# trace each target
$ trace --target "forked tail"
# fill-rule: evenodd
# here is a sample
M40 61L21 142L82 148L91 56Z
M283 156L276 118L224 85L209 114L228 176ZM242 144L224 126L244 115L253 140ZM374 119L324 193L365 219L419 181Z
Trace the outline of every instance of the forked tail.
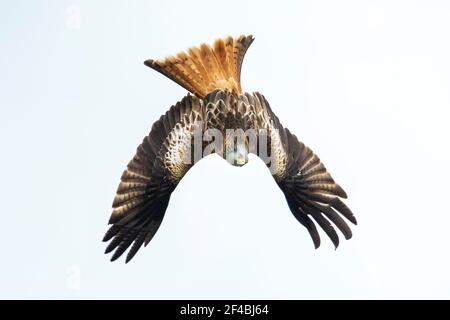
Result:
M254 39L252 35L246 36L242 35L235 39L231 37L216 40L212 47L206 44L188 49L187 53L181 52L175 56L171 56L162 60L154 60L150 59L143 62L148 66L163 74L200 98L204 98L209 93L217 89L222 89L237 93L242 93L240 81L241 66L246 52Z

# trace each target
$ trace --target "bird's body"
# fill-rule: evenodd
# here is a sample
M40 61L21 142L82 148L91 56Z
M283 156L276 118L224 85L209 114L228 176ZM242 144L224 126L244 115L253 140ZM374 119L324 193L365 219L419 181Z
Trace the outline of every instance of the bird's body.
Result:
M346 194L340 186L335 183L317 156L284 127L280 123L262 94L243 92L240 83L240 71L245 53L253 40L253 36L234 38L218 39L213 46L203 45L163 60L146 60L146 65L160 72L184 87L195 95L189 94L171 108L154 124L150 133L143 141L122 176L114 202L110 221L112 225L104 237L104 241L111 241L106 249L107 253L115 250L112 260L117 259L131 245L126 261L130 260L142 245L149 242L160 226L172 192L185 174L195 163L211 153L219 154L232 165L242 166L247 163L249 153L257 154L268 166L275 180L284 193L292 213L309 231L316 247L320 245L320 237L312 218L321 226L337 247L339 239L330 222L334 223L348 240L351 236L351 232L341 215L356 224L354 216L348 208L339 198L345 198Z

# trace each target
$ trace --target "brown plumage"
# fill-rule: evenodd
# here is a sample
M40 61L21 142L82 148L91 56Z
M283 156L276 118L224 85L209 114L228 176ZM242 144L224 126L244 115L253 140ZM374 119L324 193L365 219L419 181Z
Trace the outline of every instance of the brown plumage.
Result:
M141 246L149 243L160 226L172 192L185 174L200 159L193 154L195 131L201 129L203 133L213 129L221 133L224 138L223 144L213 150L232 164L241 166L247 163L247 153L254 153L262 157L260 146L252 150L248 138L241 143L228 133L227 129L255 130L260 135L264 133L270 146L270 160L267 164L275 180L285 195L289 207L294 216L309 231L316 249L320 244L320 237L315 223L319 224L337 248L340 240L332 224L339 229L346 239L352 238L352 233L344 219L356 224L356 220L349 208L339 199L348 197L343 189L335 182L318 157L286 128L282 126L264 97L258 93L243 93L240 82L240 74L244 55L253 40L253 36L241 36L235 39L229 37L217 40L213 46L202 45L163 60L146 60L145 64L165 75L195 95L189 94L167 111L153 126L149 135L145 137L123 174L113 204L113 210L109 223L113 224L102 239L109 242L105 253L114 251L111 261L117 260L130 246L126 259L126 263L134 256ZM209 146L203 141L201 145L202 157Z
M209 93L217 89L225 90L237 94L241 94L242 90L240 84L240 75L243 58L248 48L254 40L252 36L241 36L236 39L230 37L216 40L212 47L206 44L188 49L188 53L182 52L162 60L154 60L150 59L143 62L148 66L165 75L200 98L204 98Z

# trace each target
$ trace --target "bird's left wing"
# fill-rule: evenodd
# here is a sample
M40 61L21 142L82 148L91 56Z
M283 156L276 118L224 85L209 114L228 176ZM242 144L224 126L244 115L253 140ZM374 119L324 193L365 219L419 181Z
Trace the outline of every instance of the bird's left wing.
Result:
M320 244L320 237L315 224L313 220L323 229L336 247L339 243L339 238L331 223L335 225L343 234L346 239L352 238L352 232L342 216L354 224L358 223L353 214L340 198L347 198L345 191L335 182L317 155L308 147L298 140L296 136L281 125L278 119L271 109L266 99L258 93L252 95L246 94L249 103L255 110L259 129L267 130L268 140L271 145L270 162L266 162L274 178L284 194L291 212L300 223L306 227L312 238L316 249Z
M112 225L105 235L103 241L110 241L105 253L115 250L111 258L112 262L118 258L131 246L126 258L126 263L132 258L143 244L148 244L160 226L172 192L180 180L194 163L191 156L193 135L196 125L203 120L202 100L194 96L188 95L175 105L154 124L149 135L145 137L141 145L137 148L137 152L123 173L113 204L113 211L109 223Z

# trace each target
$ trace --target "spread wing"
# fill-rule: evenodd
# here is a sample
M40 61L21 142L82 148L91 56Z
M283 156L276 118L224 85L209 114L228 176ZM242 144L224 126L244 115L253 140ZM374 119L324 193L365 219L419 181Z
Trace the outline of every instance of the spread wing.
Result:
M334 181L317 155L301 142L286 128L281 125L278 119L271 110L269 104L262 95L257 93L248 97L256 108L257 120L259 127L267 130L271 146L270 163L266 164L271 168L272 174L285 196L291 211L295 217L309 232L316 248L320 247L320 237L314 221L322 228L337 248L339 244L339 238L334 228L333 224L340 230L346 239L352 238L352 232L343 217L354 224L358 223L352 212L340 198L347 198L345 191Z
M141 246L148 244L160 226L171 195L177 184L195 161L186 161L186 155L191 160L192 141L193 133L198 122L202 120L203 115L202 108L202 100L189 95L173 106L154 124L149 135L144 138L134 157L129 163L121 178L113 204L113 211L109 223L112 225L105 235L103 241L110 241L104 253L109 253L115 250L110 261L116 260L131 246L126 258L126 262L132 259Z

